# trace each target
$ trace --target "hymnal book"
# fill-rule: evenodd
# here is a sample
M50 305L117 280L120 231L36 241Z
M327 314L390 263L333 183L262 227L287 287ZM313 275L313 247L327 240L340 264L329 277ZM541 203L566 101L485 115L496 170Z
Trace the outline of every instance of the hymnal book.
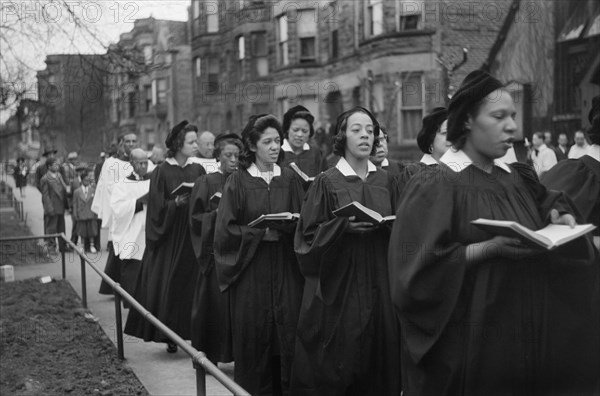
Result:
M550 250L573 240L597 228L592 224L577 225L573 228L567 225L551 224L540 230L534 231L514 221L506 221L483 219L480 218L471 222L480 228L494 235L499 235L518 238L530 244Z
M221 192L216 192L209 198L209 202L212 202L216 204L219 204L220 200L221 200L222 194Z
M191 193L192 190L194 186L194 182L183 182L171 192L171 196L174 197L186 194Z
M262 215L248 224L248 226L256 228L263 228L268 227L269 223L288 223L297 221L299 218L299 213L281 212L283 213L268 214Z
M358 222L369 222L376 225L379 224L383 224L388 222L392 222L396 219L396 215L384 216L373 210L368 208L356 201L352 202L332 212L336 217L350 217L354 216Z
M289 164L290 168L294 170L305 182L310 182L314 181L315 177L310 177L299 168L295 162L293 162Z

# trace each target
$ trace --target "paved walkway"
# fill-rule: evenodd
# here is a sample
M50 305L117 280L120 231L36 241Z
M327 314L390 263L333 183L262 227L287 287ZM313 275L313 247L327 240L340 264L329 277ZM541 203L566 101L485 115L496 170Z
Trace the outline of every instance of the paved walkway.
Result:
M182 351L172 354L166 353L164 344L146 343L139 339L124 335L124 352L126 361L151 395L196 395L195 371L190 357ZM87 298L89 310L99 319L99 323L112 342L116 345L116 331L114 297L98 294L101 277L87 265L86 275L87 281ZM41 202L41 195L35 187L28 186L25 191L25 197L21 198L18 191L15 191L17 198L24 202L24 211L27 216L27 223L33 235L43 235L43 210ZM55 263L15 267L15 278L18 280L47 275L59 279L61 275L60 255ZM67 253L66 257L67 279L81 297L81 276L79 256L73 253ZM211 376L207 376L207 395L230 395L232 394ZM91 255L93 261L99 268L104 269L108 254L106 250L106 235L104 231L101 237L104 249L96 255ZM220 364L219 368L233 378L233 364ZM66 233L70 238L71 222L70 216L66 216ZM123 326L125 323L128 310L123 310ZM8 185L15 186L12 177L8 177Z

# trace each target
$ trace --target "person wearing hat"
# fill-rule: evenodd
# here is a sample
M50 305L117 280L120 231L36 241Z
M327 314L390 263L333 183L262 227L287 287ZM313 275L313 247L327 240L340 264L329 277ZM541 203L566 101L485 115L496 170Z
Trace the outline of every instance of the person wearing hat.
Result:
M454 145L441 157L437 168L427 170L433 175L408 184L400 200L390 241L389 272L393 300L402 330L402 373L405 393L412 395L489 395L501 392L513 394L592 394L598 378L598 315L589 317L597 280L585 280L593 272L591 262L593 251L589 238L582 237L550 253L523 243L520 239L492 234L470 223L477 218L514 221L532 230L539 230L550 223L575 226L575 211L564 194L546 189L538 180L535 172L529 165L518 163L508 165L499 160L513 144L517 127L515 122L516 110L512 97L501 82L481 69L469 73L449 103L447 139Z
M284 115L282 124L284 139L282 146L285 155L281 166L288 166L293 162L309 177L313 177L327 169L326 159L322 155L320 149L309 145L309 139L314 136L314 117L307 108L299 105L288 110Z
M400 341L396 318L391 301L387 271L387 251L390 228L357 220L353 217L337 217L331 212L355 201L384 216L393 215L388 172L376 167L369 159L377 152L380 131L378 122L368 109L356 107L341 114L337 119L333 150L340 158L334 167L317 176L308 190L295 235L295 249L305 281L304 294L298 325L290 395L400 395Z
M302 296L303 279L298 267L293 248L293 231L296 223L286 224L274 223L265 228L247 226L261 215L285 212L298 213L302 205L303 191L301 179L293 170L280 166L283 155L281 148L283 133L280 122L272 115L263 114L251 116L241 135L244 143L240 157L238 170L232 173L225 184L216 217L214 241L214 253L218 280L222 291L230 291L233 340L233 355L235 359L234 380L251 394L282 394L288 391L297 319Z
M402 192L409 181L414 175L429 167L436 167L440 159L450 147L451 143L447 141L447 109L443 107L438 107L433 109L430 113L423 118L422 127L417 136L417 143L423 154L419 162L410 163L406 165L399 176L392 179L392 188L393 199L397 208L398 200L401 196Z
M35 180L36 186L40 191L40 179L44 176L48 169L46 162L50 159L56 159L56 155L58 151L54 149L49 149L44 151L42 155L43 162L36 168L36 178Z
M214 154L218 168L217 172L210 173L199 177L195 182L190 198L190 234L199 269L193 300L192 313L192 346L197 349L203 351L213 363L222 362L229 362L233 360L232 349L232 339L230 311L230 300L228 292L221 293L216 273L213 248L215 226L219 201L226 181L233 172L237 171L239 156L243 148L242 139L236 134L230 133L217 136L214 143Z
M52 157L48 157L46 161L47 171L40 181L40 188L44 213L44 230L45 234L57 234L65 232L65 220L64 216L67 206L66 184L63 179L60 173L60 164L56 158ZM59 252L65 252L71 250L66 244L62 238L57 238L58 242ZM51 238L46 242L51 250L56 249L55 238Z
M15 182L15 187L19 189L21 197L24 199L25 195L23 191L23 188L27 186L27 178L29 171L26 161L24 157L18 157L16 164L13 168L13 175Z
M175 126L166 138L167 159L151 173L146 218L146 250L142 260L142 265L134 296L141 304L166 325L184 339L190 339L192 301L198 269L190 237L189 224L189 193L175 195L171 193L183 183L192 183L200 176L206 173L203 167L193 161L198 152L197 135L198 128L184 121ZM178 347L134 309L129 314L125 328L127 334L150 341L167 343L167 351L174 354Z

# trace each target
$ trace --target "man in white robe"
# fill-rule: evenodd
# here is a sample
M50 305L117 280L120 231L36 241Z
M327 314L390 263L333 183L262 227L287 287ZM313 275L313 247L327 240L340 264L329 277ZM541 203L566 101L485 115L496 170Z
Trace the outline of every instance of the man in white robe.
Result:
M110 201L110 205L112 209L112 228L113 246L115 254L121 261L120 270L120 284L128 293L133 295L137 279L141 266L141 262L145 248L145 227L148 195L150 186L150 181L147 175L149 161L145 152L140 148L132 150L130 154L130 163L133 171L120 183L115 184Z
M111 198L115 185L122 182L126 177L132 173L132 168L129 162L129 155L137 143L137 136L133 133L129 133L120 137L118 142L119 148L117 157L113 157L106 159L103 165L96 189L96 194L92 203L91 209L102 219L102 228L108 229L108 250L109 254L105 268L105 273L116 282L120 282L120 262L113 249L112 220L112 209L110 204ZM114 290L106 283L102 281L99 293L102 294L112 295Z

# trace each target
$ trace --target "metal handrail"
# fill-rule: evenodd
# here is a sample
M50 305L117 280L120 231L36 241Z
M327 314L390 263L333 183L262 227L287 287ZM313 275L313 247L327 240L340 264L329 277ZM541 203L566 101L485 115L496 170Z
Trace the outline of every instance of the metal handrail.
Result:
M195 349L176 333L170 329L144 307L120 286L120 284L114 281L86 257L83 251L67 238L63 232L59 234L49 234L41 236L29 236L0 238L0 242L9 242L27 240L55 238L62 238L69 246L73 248L73 252L79 255L81 260L82 300L83 307L87 308L86 274L85 268L87 263L113 290L115 298L115 313L117 325L117 346L119 359L124 359L123 333L121 319L121 298L125 299L133 308L141 314L180 348L192 358L193 366L196 372L197 396L206 396L206 382L205 378L206 372L210 374L225 387L235 395L251 395L232 380L208 359L204 353ZM66 279L65 262L65 252L61 252L62 260L63 279Z

